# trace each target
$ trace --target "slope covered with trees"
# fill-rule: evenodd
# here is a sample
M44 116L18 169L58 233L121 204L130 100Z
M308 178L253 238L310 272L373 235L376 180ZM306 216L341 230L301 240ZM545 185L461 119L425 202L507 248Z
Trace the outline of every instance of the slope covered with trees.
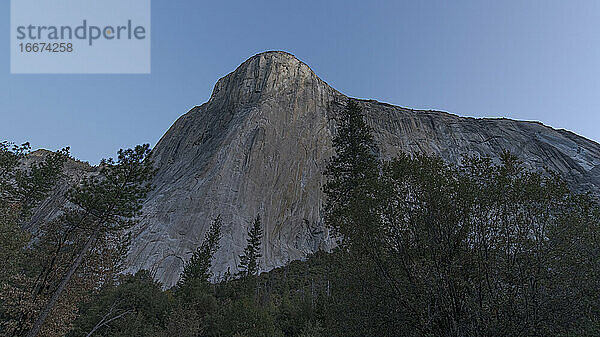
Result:
M154 173L148 145L119 151L117 160L110 159L102 161L97 171L84 177L80 182L68 190L65 204L61 210L60 215L43 223L35 237L31 237L21 229L29 218L31 209L44 198L56 184L61 182L62 168L68 157L68 149L51 154L42 162L24 166L23 161L28 155L28 146L15 147L3 142L0 151L1 180L0 192L2 196L0 227L3 240L1 250L9 253L2 263L7 265L2 274L0 293L0 333L4 336L64 335L70 329L72 321L77 315L77 305L99 286L108 282L122 270L121 262L129 241L122 231L132 226L141 209L141 202L151 188L149 181Z

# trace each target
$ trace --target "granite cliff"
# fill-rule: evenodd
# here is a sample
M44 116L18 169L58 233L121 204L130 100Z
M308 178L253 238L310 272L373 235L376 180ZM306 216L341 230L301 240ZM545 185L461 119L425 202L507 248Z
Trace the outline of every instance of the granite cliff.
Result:
M331 142L335 129L335 117L343 108L348 98L318 78L307 65L286 52L266 52L254 56L217 82L209 101L192 109L177 120L154 148L154 159L159 170L154 182L156 189L148 196L140 223L133 230L133 241L127 260L129 270L148 269L167 286L174 284L191 253L201 242L211 220L220 213L224 223L221 245L214 262L214 271L217 277L228 271L234 273L245 243L247 230L256 214L260 212L264 225L263 254L261 269L267 270L320 249L333 247L333 242L322 221L323 204L322 171L333 152ZM373 101L360 100L367 122L372 126L383 157L390 157L401 151L434 153L451 162L458 163L464 154L496 156L503 150L509 150L522 159L529 168L536 170L546 167L561 173L578 189L600 191L600 145L567 131L553 129L536 122L526 122L503 119L485 119L465 118L444 112L413 110Z

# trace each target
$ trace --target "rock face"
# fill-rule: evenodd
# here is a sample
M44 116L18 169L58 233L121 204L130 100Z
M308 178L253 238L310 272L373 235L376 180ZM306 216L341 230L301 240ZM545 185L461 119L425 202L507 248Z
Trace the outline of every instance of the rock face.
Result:
M214 261L214 271L217 277L228 271L235 273L251 222L258 213L262 216L264 227L262 269L267 270L320 249L332 248L333 242L322 222L323 202L322 184L324 180L321 173L333 152L331 142L335 129L335 117L344 108L347 98L317 77L307 65L286 52L266 52L254 56L217 82L210 100L180 117L162 138L154 149L155 160L159 170L154 182L156 188L145 203L143 217L135 229L127 264L132 272L141 268L148 269L168 287L176 283L185 263L202 240L211 220L219 214L224 224L221 246ZM504 119L484 119L464 118L442 112L412 110L373 101L360 101L367 121L373 128L383 157L390 157L402 151L414 153L420 151L437 154L451 162L459 162L464 154L496 156L503 150L509 150L524 160L528 167L535 170L547 167L561 173L578 188L600 191L600 145L567 131L554 129L535 122L523 122Z

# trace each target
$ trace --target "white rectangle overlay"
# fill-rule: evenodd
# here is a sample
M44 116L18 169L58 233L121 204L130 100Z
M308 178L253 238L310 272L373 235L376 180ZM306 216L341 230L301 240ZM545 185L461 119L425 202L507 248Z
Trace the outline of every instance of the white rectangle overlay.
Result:
M11 0L10 32L11 54L11 73L16 74L149 74L151 70L151 0Z

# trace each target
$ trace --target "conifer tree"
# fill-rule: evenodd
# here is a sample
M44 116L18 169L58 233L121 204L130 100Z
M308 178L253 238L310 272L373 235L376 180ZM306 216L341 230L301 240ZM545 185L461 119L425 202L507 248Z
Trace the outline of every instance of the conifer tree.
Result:
M212 275L210 271L213 256L219 248L219 243L221 236L222 221L220 216L217 216L213 221L202 243L193 254L191 258L185 266L178 284L180 288L193 281L198 280L202 282L208 282Z
M336 153L328 165L324 173L328 180L324 187L324 191L327 197L327 201L325 209L325 222L333 230L335 234L344 239L344 244L356 243L373 235L375 216L376 196L378 191L379 163L377 156L378 150L373 139L371 129L364 120L361 108L355 100L349 99L346 108L337 121L338 125L337 133L332 140Z
M29 235L21 229L29 220L33 209L43 200L55 186L62 176L63 167L66 160L69 156L69 148L50 153L41 162L33 162L28 165L23 165L30 155L30 147L29 142L19 146L5 141L0 143L0 283L8 283L8 278L16 274L15 269L22 264L18 257L23 254L23 248L29 239Z
M26 311L33 305L27 301L30 289L28 285L34 278L36 267L29 254L31 237L30 233L23 229L30 220L33 209L43 201L62 178L64 164L69 155L68 147L60 151L44 153L40 158L31 158L29 142L19 146L3 140L0 144L0 318L0 336L11 332L20 325Z
M61 295L68 287L70 282L86 258L97 244L102 243L110 236L134 225L136 217L141 214L142 202L152 187L151 180L156 171L150 158L149 144L137 146L133 149L119 150L117 160L110 159L101 161L99 173L85 177L80 184L70 189L66 195L72 206L65 209L59 220L63 228L78 229L77 247L73 254L73 259L65 266L59 282L55 285L49 298L43 306L31 328L27 333L27 337L37 336L42 326L58 302Z
M240 262L239 266L240 272L237 274L243 277L257 275L259 271L259 260L262 256L260 252L262 236L263 234L260 215L257 215L249 232L247 240L247 245L244 250L244 254L240 256Z

